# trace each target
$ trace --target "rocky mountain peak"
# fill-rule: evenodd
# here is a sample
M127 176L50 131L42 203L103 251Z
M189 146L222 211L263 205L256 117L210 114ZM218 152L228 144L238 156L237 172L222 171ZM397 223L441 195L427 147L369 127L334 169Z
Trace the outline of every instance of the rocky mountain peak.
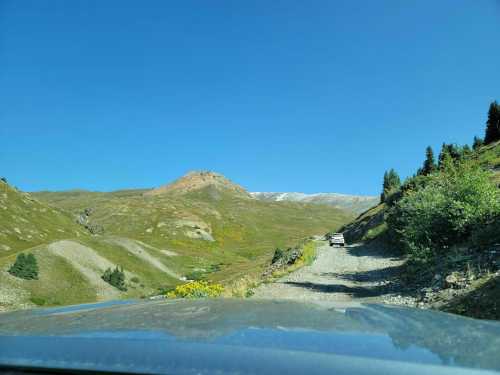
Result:
M180 178L169 184L163 185L144 194L149 195L158 195L168 193L185 193L200 190L206 187L211 187L222 190L230 191L244 196L251 197L249 193L244 188L230 180L221 174L210 171L191 171Z

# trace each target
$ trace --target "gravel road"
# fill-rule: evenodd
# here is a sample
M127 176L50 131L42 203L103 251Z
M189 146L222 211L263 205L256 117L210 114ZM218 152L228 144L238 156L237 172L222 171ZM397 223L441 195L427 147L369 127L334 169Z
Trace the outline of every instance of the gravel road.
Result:
M397 257L393 257L382 249L374 245L356 244L345 247L331 247L324 241L318 241L318 256L312 265L304 267L284 277L273 283L264 284L255 289L254 298L263 299L286 299L307 302L330 302L351 304L355 302L382 302L390 295L396 292L395 287L391 281L398 272L403 261Z

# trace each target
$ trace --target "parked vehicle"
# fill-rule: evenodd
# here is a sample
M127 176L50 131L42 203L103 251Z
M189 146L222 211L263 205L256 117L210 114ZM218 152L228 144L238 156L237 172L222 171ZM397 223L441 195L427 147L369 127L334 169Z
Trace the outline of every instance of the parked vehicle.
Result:
M344 237L342 233L334 233L329 236L329 245L332 246L345 246L345 241Z

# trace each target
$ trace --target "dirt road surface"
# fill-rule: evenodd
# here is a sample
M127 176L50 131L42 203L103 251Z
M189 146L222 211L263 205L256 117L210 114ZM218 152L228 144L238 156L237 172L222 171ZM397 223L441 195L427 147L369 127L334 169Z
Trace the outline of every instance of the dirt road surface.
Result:
M261 285L255 291L254 298L263 299L280 299L295 300L305 302L332 302L351 305L357 302L383 302L385 298L396 292L392 281L399 271L403 261L398 257L392 256L382 249L373 245L356 244L344 247L330 247L325 241L318 242L317 257L313 264L302 268L282 278L275 282Z

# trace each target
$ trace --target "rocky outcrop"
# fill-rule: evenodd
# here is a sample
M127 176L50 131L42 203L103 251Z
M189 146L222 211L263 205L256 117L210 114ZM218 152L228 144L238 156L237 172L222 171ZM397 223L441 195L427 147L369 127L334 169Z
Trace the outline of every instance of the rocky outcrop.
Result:
M178 228L185 228L185 235L190 238L195 239L199 239L211 242L215 241L212 235L212 230L210 225L200 220L190 220L183 219L175 221L175 226Z
M284 250L277 248L275 251L271 264L267 267L262 276L265 278L272 275L276 271L290 265L294 264L301 256L303 251L301 246L291 248L286 249L288 250Z
M96 224L91 222L89 218L92 215L93 211L91 208L85 208L77 217L76 222L84 227L92 234L102 234L104 233L104 229L102 225Z

